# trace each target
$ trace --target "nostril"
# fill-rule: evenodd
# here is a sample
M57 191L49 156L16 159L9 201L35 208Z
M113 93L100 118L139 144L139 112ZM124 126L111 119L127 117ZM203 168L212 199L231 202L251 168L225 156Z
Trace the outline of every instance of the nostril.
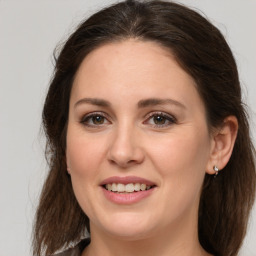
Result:
M115 165L116 165L122 168L126 168L135 163L135 161L133 160L125 161L119 160L115 160L111 159L109 160L110 164Z

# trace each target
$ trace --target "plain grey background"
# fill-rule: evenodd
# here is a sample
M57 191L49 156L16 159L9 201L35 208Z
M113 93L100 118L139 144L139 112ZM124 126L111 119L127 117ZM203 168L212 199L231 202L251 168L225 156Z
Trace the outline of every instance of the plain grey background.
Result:
M0 135L0 256L7 256L30 255L31 235L33 217L38 200L38 196L47 170L47 166L44 157L44 139L40 132L41 112L45 96L53 68L53 63L52 53L56 45L66 39L67 35L72 31L81 20L103 7L116 1L106 0L0 0ZM223 32L233 51L237 62L244 94L244 99L250 107L251 127L255 142L256 134L255 124L256 120L256 48L256 21L255 17L256 9L256 0L181 0L181 2L200 10ZM256 211L254 207L245 242L241 252L241 256L256 256Z

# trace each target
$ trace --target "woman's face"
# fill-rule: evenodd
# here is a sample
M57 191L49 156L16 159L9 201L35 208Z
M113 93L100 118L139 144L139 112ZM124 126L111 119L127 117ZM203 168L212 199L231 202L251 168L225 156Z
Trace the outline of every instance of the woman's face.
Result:
M179 66L170 53L163 48L152 42L144 42L131 40L109 44L100 47L89 54L82 63L77 73L71 93L67 137L66 157L74 191L77 199L83 210L89 218L92 231L100 232L128 239L135 239L144 238L160 232L180 232L184 231L188 233L196 228L200 192L206 170L210 164L210 159L212 140L207 128L205 108L196 89L193 79Z

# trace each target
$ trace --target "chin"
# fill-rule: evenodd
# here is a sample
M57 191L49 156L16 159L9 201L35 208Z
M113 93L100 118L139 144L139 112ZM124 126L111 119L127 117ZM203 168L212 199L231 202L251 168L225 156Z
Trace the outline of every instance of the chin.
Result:
M112 218L110 218L103 223L103 222L100 223L101 227L109 234L114 236L119 237L122 239L130 241L145 238L151 233L153 229L154 229L152 225L154 223L144 216L140 216L140 214L125 214L121 213L123 214L118 214L118 216L115 214L112 215Z

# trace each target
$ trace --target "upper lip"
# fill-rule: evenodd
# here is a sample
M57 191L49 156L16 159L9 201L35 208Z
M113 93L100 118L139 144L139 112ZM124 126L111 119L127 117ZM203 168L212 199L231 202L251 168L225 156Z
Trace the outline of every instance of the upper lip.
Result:
M117 183L126 184L124 185L131 183L136 183L145 184L151 186L157 185L155 183L151 181L144 178L139 177L135 176L127 176L123 177L117 176L113 176L108 178L107 178L103 180L100 184L102 186L108 184Z

